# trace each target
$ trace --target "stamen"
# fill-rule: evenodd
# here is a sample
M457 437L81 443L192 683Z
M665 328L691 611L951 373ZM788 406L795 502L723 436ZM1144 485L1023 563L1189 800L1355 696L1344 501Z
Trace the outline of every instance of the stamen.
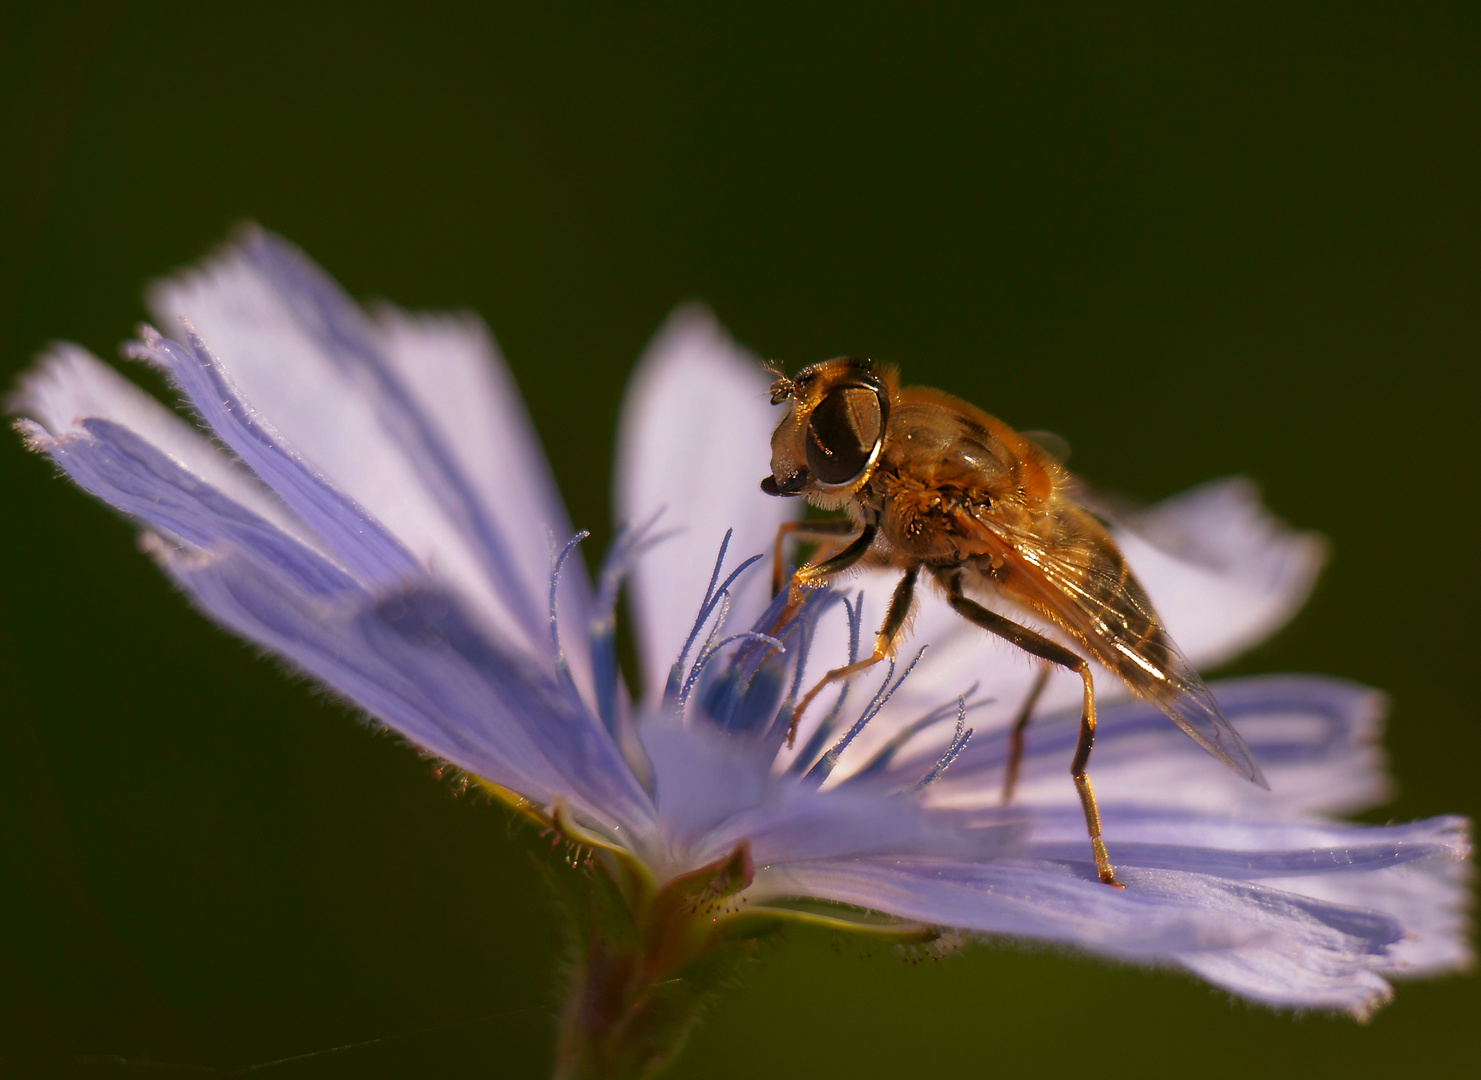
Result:
M795 655L789 691L782 701L780 684L765 692L771 699L767 704L751 700L751 686L776 656L776 651L757 644L747 644L737 651L732 662L736 689L716 718L726 730L732 730L734 718L743 714L751 717L741 730L756 732L758 753L774 757L780 748L790 725L791 710L795 706L818 618L831 606L844 598L833 590L814 590L805 595L801 606L779 631L778 636ZM755 626L776 628L790 600L784 590L775 596Z
M717 557L708 588L697 618L679 656L671 668L664 695L665 703L672 703L677 699L684 676L684 668L689 652L716 606L728 597L727 591L741 573L764 557L759 553L741 563L722 583L718 581L733 530L727 530Z
M731 606L731 599L728 592L723 592L717 597L718 606L704 644L699 651L699 656L703 657L714 646L728 618Z
M891 683L896 664L892 658L881 687L870 704L850 729L805 775L804 780L819 786L826 779L836 765L841 755L851 742L878 713L913 671L928 646L922 646L900 677Z
M902 749L921 732L947 718L958 707L956 702L948 701L908 724L865 765L851 773L845 782L850 783L865 780L883 773ZM994 697L973 700L972 696L979 687L975 682L959 700L964 702L968 712L976 710L994 702Z
M776 594L751 627L775 634L785 642L799 633L800 628L804 625L811 610L810 602L828 595L823 592L813 592L804 597L803 604L792 617L783 622L782 617L789 601L787 593L783 591ZM732 664L741 677L739 685L747 681L769 659L775 655L775 651L757 643L744 646L734 654Z
M733 529L728 529L724 536L712 571L712 575L701 603L699 613L682 650L675 662L675 667L681 669L687 659L688 653L699 634L709 611L711 598L714 594L728 548L733 535Z
M859 652L862 626L862 615L863 593L861 589L856 595L854 604L850 607L846 598L845 601L848 617L850 633L849 656L849 664L855 663Z
M833 731L850 691L851 682L845 681L833 706L822 719L800 751L793 759L788 769L791 773L801 773L816 759L826 741ZM850 634L848 664L857 662L861 639L863 604L863 593L861 589L852 604L846 597L842 600L846 609ZM786 723L791 724L791 709L786 709ZM792 703L795 709L795 696Z
M695 683L704 669L724 647L734 642L744 640L753 640L766 642L779 652L786 652L783 643L775 637L756 631L744 631L708 645L696 661L678 697L678 708L682 710Z
M566 561L580 543L591 534L583 530L571 538L554 558L550 581L548 606L549 610L549 623L556 675L559 682L568 690L575 691L569 665L564 655L560 640L557 613L557 598L561 571ZM554 538L552 534L549 539L554 550Z
M806 608L797 622L796 635L798 639L798 646L791 680L785 696L777 712L763 737L763 741L770 741L771 732L776 732L779 740L785 737L786 730L790 727L792 714L795 709L806 662L810 652L815 619L809 618ZM804 601L805 605L813 599L810 595ZM779 592L778 597L786 594Z
M732 656L726 672L707 683L703 707L705 714L729 735L747 734L764 738L764 732L774 719L783 691L785 664L781 655L771 646L752 641L744 643ZM771 658L751 671L743 670L736 659L742 651L763 651Z
M809 619L801 623L798 630L799 640L798 654L794 667L793 677L787 693L787 700L794 704L798 697L806 664L810 652L816 619Z
M621 584L638 558L658 544L679 534L680 530L673 529L654 535L649 534L665 511L661 510L637 528L625 525L620 528L605 559L600 573L596 608L610 617L615 608ZM594 618L593 627L603 621Z
M622 583L638 559L654 546L676 534L677 529L654 535L649 534L662 514L662 509L638 528L622 526L603 561L593 615L588 626L598 716L609 731L616 734L618 725L618 670L616 640L616 608Z
M966 702L964 697L958 699L958 714L954 737L944 753L933 768L915 786L914 791L919 792L938 779L947 768L952 764L973 734L973 729L965 729L966 711Z
M729 596L729 589L739 577L744 572L763 558L763 554L756 554L745 560L733 571L729 574L721 584L717 595L711 599L702 614L707 615L721 599Z

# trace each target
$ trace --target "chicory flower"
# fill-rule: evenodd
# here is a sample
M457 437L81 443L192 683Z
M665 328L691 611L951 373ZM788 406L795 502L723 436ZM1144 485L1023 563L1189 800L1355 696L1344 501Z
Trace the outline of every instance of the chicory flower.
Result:
M169 338L146 326L128 353L160 370L180 393L192 424L74 345L52 347L13 398L23 436L82 487L138 522L158 564L206 615L262 647L591 854L594 882L619 915L593 903L583 926L560 1041L563 1074L646 1075L673 1057L693 1010L664 990L746 936L759 918L803 918L901 936L949 930L1046 941L1134 963L1181 968L1253 1002L1366 1015L1391 996L1390 978L1454 970L1470 960L1464 922L1466 822L1452 817L1368 827L1334 820L1386 797L1379 694L1336 679L1288 674L1213 683L1212 690L1264 769L1268 793L1232 775L1151 708L1098 679L1104 703L1091 770L1121 891L1099 884L1069 774L1080 683L1055 676L1041 700L1014 801L1000 806L1008 727L1035 676L1033 667L926 595L898 663L817 703L790 747L784 735L800 688L853 655L878 621L893 582L868 572L809 597L799 616L780 628L766 577L745 558L769 552L791 503L759 492L774 415L767 401L768 375L700 309L681 309L655 338L624 403L616 482L622 527L598 582L589 583L536 437L492 339L476 318L361 308L284 240L252 230L198 268L153 288L150 301ZM1213 666L1273 632L1301 606L1321 561L1321 543L1270 518L1247 483L1223 480L1155 505L1117 539L1192 663ZM616 598L625 581L639 643L642 697L626 691L615 660Z

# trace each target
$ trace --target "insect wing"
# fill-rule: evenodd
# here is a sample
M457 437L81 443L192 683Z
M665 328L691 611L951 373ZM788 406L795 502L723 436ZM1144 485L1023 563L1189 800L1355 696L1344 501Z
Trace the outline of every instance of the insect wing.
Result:
M976 518L979 525L1007 547L1003 557L1016 571L1004 584L1004 590L1043 612L1086 646L1096 660L1117 674L1136 693L1156 706L1206 751L1258 785L1269 787L1246 744L1223 714L1203 682L1167 633L1144 591L1109 537L1085 515L1085 523L1070 535L1052 544L1035 535Z
M1148 699L1204 749L1259 786L1269 791L1269 785L1245 742L1225 716L1201 679L1171 639L1165 637L1159 650L1164 654L1162 669L1172 690L1171 696L1153 695Z

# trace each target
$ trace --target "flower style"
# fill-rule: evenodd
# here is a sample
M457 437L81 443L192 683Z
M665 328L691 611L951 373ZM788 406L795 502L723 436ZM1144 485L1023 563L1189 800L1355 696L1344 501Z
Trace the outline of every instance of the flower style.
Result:
M594 853L640 942L621 948L598 926L567 1010L562 1044L611 1038L661 978L734 939L733 927L766 913L899 933L932 927L1053 942L1125 961L1180 968L1254 1002L1365 1015L1391 995L1388 977L1453 970L1469 961L1464 915L1466 822L1452 817L1371 828L1331 820L1385 798L1379 694L1329 677L1283 675L1215 682L1211 688L1270 779L1269 793L1229 773L1153 709L1098 679L1104 702L1092 770L1121 891L1099 884L1069 774L1080 683L1056 676L1041 699L1014 801L1000 806L1008 729L1035 669L926 595L899 663L818 703L789 748L784 733L806 678L849 660L880 617L893 582L869 573L809 596L799 615L779 629L765 573L746 570L795 505L760 493L772 425L765 372L701 310L681 309L659 333L634 377L623 412L616 485L623 528L594 587L586 580L563 508L511 378L477 319L361 308L284 240L252 230L198 269L154 287L150 304L175 341L146 326L129 354L161 370L195 413L194 427L75 345L53 346L15 396L22 434L80 485L141 524L150 553L202 611ZM1192 663L1210 667L1270 634L1302 604L1323 556L1320 542L1273 521L1244 482L1223 480L1156 505L1116 538ZM643 697L630 699L615 663L615 606L625 580L640 648ZM648 1046L650 1065L673 1050Z

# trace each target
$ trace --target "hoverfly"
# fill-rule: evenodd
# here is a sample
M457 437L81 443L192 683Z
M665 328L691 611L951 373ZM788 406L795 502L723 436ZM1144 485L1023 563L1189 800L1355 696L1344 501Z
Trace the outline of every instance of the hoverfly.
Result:
M1097 727L1090 659L1114 672L1129 689L1161 710L1203 748L1258 785L1267 786L1247 747L1168 635L1154 607L1103 524L1071 496L1068 472L1030 439L966 402L926 387L901 387L892 368L843 357L809 366L792 379L780 377L771 385L771 402L790 406L773 435L771 472L760 484L772 496L801 496L820 508L847 511L846 520L785 523L777 538L773 587L781 588L782 545L789 534L825 541L824 556L794 572L790 585L794 608L804 588L817 588L864 559L902 571L869 657L828 672L794 710L793 726L820 691L891 656L903 638L921 574L935 582L957 614L1041 660L1041 672L1012 729L1004 801L1010 800L1022 757L1023 733L1052 665L1072 671L1083 680L1083 701L1078 742L1070 770L1084 813L1098 875L1105 884L1119 887L1102 838L1098 811L1086 768ZM974 597L1014 601L1057 628L1080 649L1066 646L981 604Z

